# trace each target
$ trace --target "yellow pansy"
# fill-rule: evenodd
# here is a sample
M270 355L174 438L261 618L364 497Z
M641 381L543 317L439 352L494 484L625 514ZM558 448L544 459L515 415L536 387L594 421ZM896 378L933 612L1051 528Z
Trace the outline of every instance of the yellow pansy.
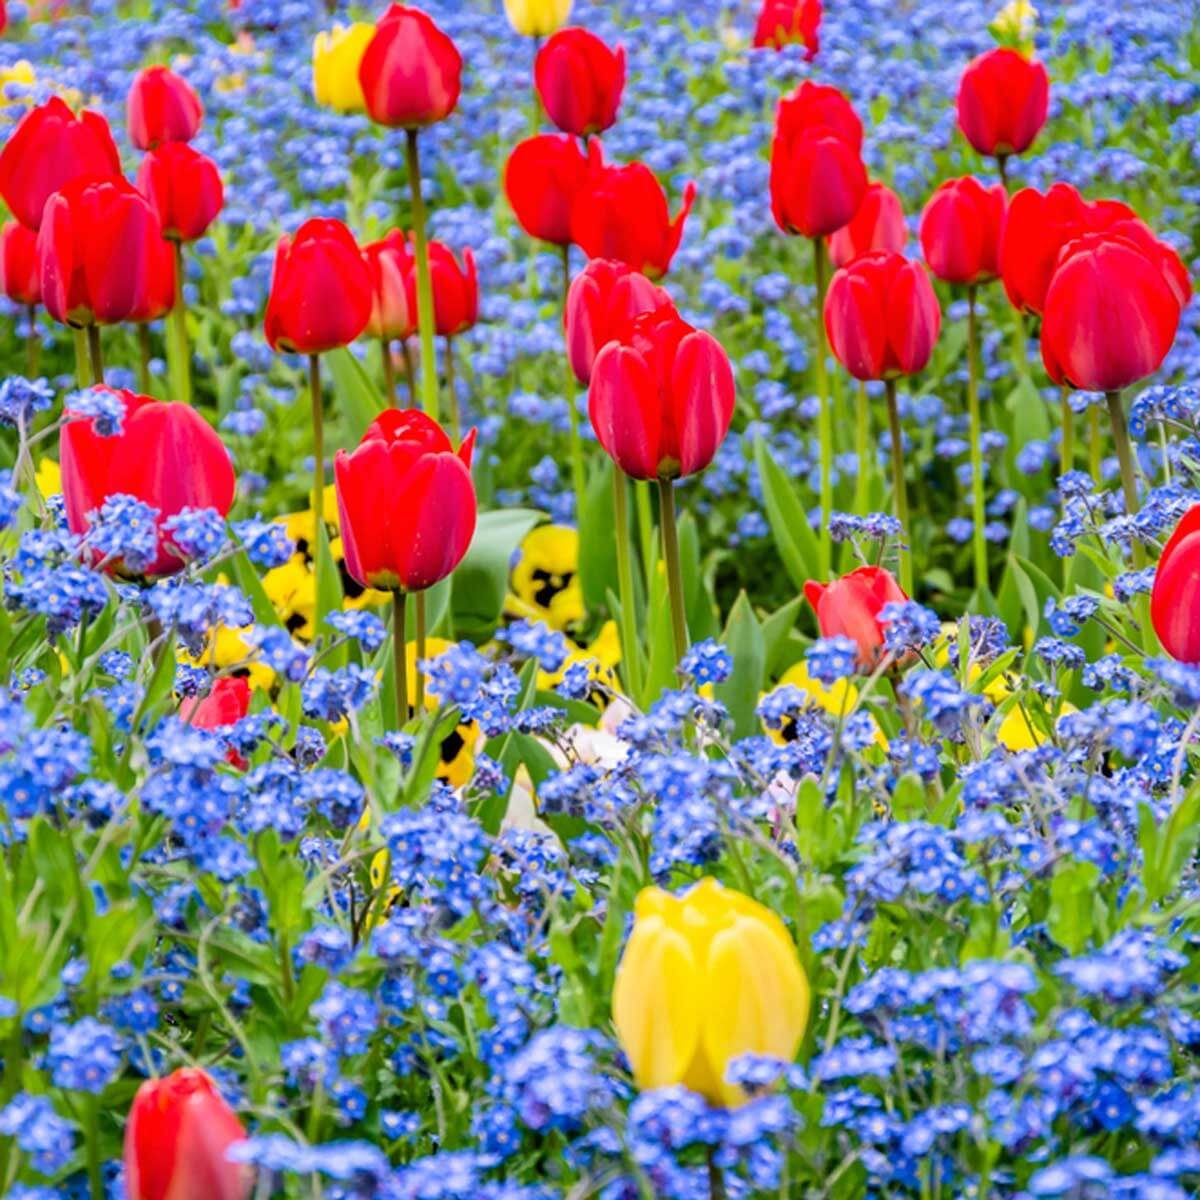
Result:
M348 26L335 25L333 31L322 31L316 35L313 45L313 92L317 103L343 113L365 112L365 102L359 76L359 68L366 49L375 34L375 26L366 23L356 22Z
M36 475L36 482L39 492L45 500L62 493L62 475L59 463L52 458L44 457L38 463Z
M312 626L315 614L316 592L315 575L302 554L295 554L287 563L267 571L262 580L264 591L287 629L298 638L311 640L313 632Z
M257 659L257 650L245 637L251 627L241 629L221 625L208 639L207 644L199 655L193 656L184 651L178 656L180 662L199 667L213 666L223 670L233 667L236 673L245 675L251 687L265 691L271 688L275 680L275 672Z
M504 0L504 8L509 21L515 31L523 36L544 37L553 33L566 23L572 9L572 0Z
M830 686L810 676L805 660L801 660L788 669L778 682L777 687L794 686L806 695L813 705L837 718L848 715L854 711L859 699L858 688L847 678L836 679ZM783 745L795 738L795 722L786 716L777 730L763 724L768 736L779 745ZM875 743L886 748L887 740L872 717Z
M1032 718L1027 708L1018 703L1007 712L996 729L995 736L998 743L1010 751L1018 752L1036 749L1046 741L1049 734L1043 732ZM1059 714L1061 716L1078 711L1071 703L1065 701Z
M521 543L519 557L511 573L512 593L506 606L511 615L541 620L554 629L562 631L584 618L585 610L578 575L579 538L577 530L567 526L543 525L531 531Z
M743 1089L725 1080L730 1061L748 1053L791 1061L795 1056L807 1024L811 1000L809 985L792 940L780 918L756 901L707 878L679 897L654 887L643 890L636 900L634 925L617 970L613 994L613 1022L639 1088L650 1089L682 1084L717 1105L733 1107L746 1101Z
M605 622L590 645L573 649L556 672L538 671L537 686L544 690L551 690L561 683L568 667L582 662L587 667L589 678L596 686L587 698L602 710L606 708L613 694L620 694L620 684L616 669L621 660L619 633L615 622L611 620Z

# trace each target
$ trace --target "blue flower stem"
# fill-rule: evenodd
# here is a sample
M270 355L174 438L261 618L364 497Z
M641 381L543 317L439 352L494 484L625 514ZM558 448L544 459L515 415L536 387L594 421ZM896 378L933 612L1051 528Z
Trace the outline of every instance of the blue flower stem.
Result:
M976 313L976 288L972 284L968 289L967 355L968 359L968 404L970 447L972 513L972 537L975 587L977 595L981 601L988 593L988 565L985 532L985 502L981 441L982 433L978 386L978 335Z
M813 238L814 277L816 286L815 309L815 326L816 348L815 369L819 403L818 414L818 438L820 449L820 494L821 522L819 534L819 574L822 579L830 578L832 563L832 542L829 523L833 507L833 425L831 401L827 371L827 342L823 315L827 284L826 256L823 238Z
M175 260L175 298L168 320L171 353L170 358L171 398L190 404L192 399L189 342L187 328L187 310L184 295L184 276L185 270L182 243L176 240L173 244Z
M403 590L397 589L392 592L393 604L393 649L394 681L396 700L396 730L403 730L408 718L408 688L406 650L406 598Z
M640 650L637 633L632 567L632 553L629 524L626 475L614 462L613 467L613 503L619 598L621 609L622 653L626 690L631 697L640 698L642 689Z
M418 319L421 347L421 389L423 410L434 420L438 420L438 391L434 342L435 315L427 236L425 207L422 193L417 128L406 129L406 151L411 199L417 273L417 297Z
M676 659L677 664L683 660L688 648L688 636L681 565L674 498L674 485L672 480L659 477L658 484L663 555L666 566Z
M899 566L901 586L907 596L912 596L914 587L913 577L912 542L905 472L903 441L898 409L896 383L894 379L885 380L890 432L894 514L900 524Z

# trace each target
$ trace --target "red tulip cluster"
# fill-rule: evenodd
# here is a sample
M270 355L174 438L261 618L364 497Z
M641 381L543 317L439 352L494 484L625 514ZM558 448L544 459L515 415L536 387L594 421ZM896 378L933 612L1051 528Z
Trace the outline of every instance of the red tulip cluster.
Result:
M781 50L785 45L800 43L804 45L806 62L814 59L819 50L819 27L822 15L822 0L763 0L753 35L753 47Z
M858 211L850 222L830 235L828 246L831 261L835 267L844 267L860 255L874 251L903 251L908 239L908 232L901 203L895 192L884 184L876 182L868 186Z

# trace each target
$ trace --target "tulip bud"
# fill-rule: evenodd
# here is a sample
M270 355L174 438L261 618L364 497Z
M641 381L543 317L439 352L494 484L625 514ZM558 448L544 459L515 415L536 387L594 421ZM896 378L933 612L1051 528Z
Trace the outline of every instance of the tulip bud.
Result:
M215 162L183 142L167 142L146 155L137 175L137 187L153 206L158 215L165 237L191 243L204 235L223 207L224 193L220 172Z
M734 1107L747 1100L741 1088L727 1079L729 1064L740 1056L754 1054L789 1061L796 1056L810 1011L810 989L794 944L781 920L762 904L706 878L679 897L657 888L645 888L636 899L634 925L618 966L613 993L613 1024L639 1087L646 1090L681 1084L719 1106Z
M125 1190L128 1200L246 1200L253 1182L252 1169L228 1160L227 1150L247 1137L240 1121L203 1071L186 1067L164 1078L146 1080L134 1098L126 1125L124 1146Z
M573 0L504 0L505 12L512 27L518 34L531 37L547 37L565 24L570 15Z
M365 330L370 336L389 340L409 338L417 332L417 318L414 288L415 265L405 234L394 229L385 238L364 247L363 254L371 279L372 311Z
M974 178L970 176L946 181L937 188L922 213L919 234L924 257L932 272L945 282L972 285L982 283L997 277L1000 236L1006 210L1006 192L1000 183L987 188Z
M1000 47L978 56L964 69L957 96L958 124L967 140L979 154L1001 158L1022 153L1032 144L1047 119L1049 86L1045 67L1013 49Z
M729 359L715 338L686 324L671 307L637 317L622 342L612 341L595 358L589 395L589 415L598 440L617 465L630 477L644 480L680 478L693 474L709 464L729 430L735 401L735 385Z
M804 594L815 611L821 637L846 636L857 644L859 652L859 668L865 672L872 670L882 654L886 624L878 619L882 609L890 602L904 603L908 597L888 570L877 567L860 567L826 585L809 580L804 587Z
M463 252L461 265L447 245L433 239L428 243L429 260L434 302L436 334L447 338L461 333L475 324L478 317L478 283L474 255L468 247ZM415 305L416 285L414 270L411 294Z
M335 479L346 570L360 585L385 590L422 591L450 575L464 557L475 531L477 506L470 468L475 432L470 433L456 453L441 426L419 410L388 409L374 421L353 453L339 451L335 459Z
M359 72L363 56L375 33L375 27L362 21L346 26L336 25L332 31L321 31L316 35L313 45L313 93L317 104L342 113L364 112L366 108Z
M238 676L221 676L214 680L207 696L186 701L180 706L180 718L195 728L205 730L220 730L236 724L248 714L250 701L250 685L246 678ZM244 757L231 747L226 756L228 763L240 770L245 770L248 764Z
M167 142L189 142L198 132L203 120L203 107L197 94L186 81L165 66L153 66L142 71L134 80L127 98L127 119L131 141L140 149L148 150Z
M266 339L273 349L308 355L319 354L353 342L365 329L372 310L371 276L357 244L347 227L337 220L316 218L304 222L293 237L280 236L264 321Z
M577 197L589 182L588 160L573 137L542 134L524 140L516 145L510 154L504 171L504 190L518 222L529 236L560 246L570 245L572 238L572 213Z
M1195 505L1183 516L1164 548L1156 569L1150 604L1150 613L1154 629L1164 649L1176 660L1191 665L1200 665L1200 505Z
M120 157L107 122L101 114L86 109L77 116L60 97L54 96L44 104L32 109L21 119L0 150L0 195L14 215L24 225L35 230L40 227L46 202L51 195L75 181L103 179L121 175Z
M445 119L456 107L461 89L462 58L454 43L429 16L419 9L393 3L380 21L362 56L359 74L366 110L371 119L386 126L414 129L430 125Z
M830 257L834 267L846 266L860 255L879 250L903 252L908 240L908 231L901 203L896 193L882 183L873 183L868 186L858 211L852 220L830 236L828 245Z
M582 137L603 132L615 123L624 85L626 69L624 48L619 45L614 53L600 38L582 28L569 28L554 34L538 52L535 62L535 85L547 115L557 127L567 133Z
M822 0L764 0L755 27L752 45L756 48L770 48L781 50L786 45L803 43L806 49L805 61L813 61L819 50L819 27L822 15Z
M0 289L9 300L17 304L28 306L37 304L41 297L39 267L37 255L38 235L35 231L15 221L6 222L0 232Z

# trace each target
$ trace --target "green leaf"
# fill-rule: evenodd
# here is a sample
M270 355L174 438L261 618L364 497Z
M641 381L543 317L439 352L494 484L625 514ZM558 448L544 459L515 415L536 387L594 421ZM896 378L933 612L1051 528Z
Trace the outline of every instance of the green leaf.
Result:
M545 515L537 510L515 508L498 510L480 514L474 536L466 555L452 577L452 609L455 634L479 643L487 641L494 633L501 616L508 588L509 566L514 553L524 537Z
M810 579L818 578L819 548L816 535L809 523L806 510L784 471L772 458L764 441L760 438L755 443L755 460L758 468L768 519L777 549L793 584L799 589Z
M317 637L328 638L334 633L326 624L326 618L329 614L340 610L343 602L343 593L340 572L331 552L325 522L317 518L316 523L316 546L314 552L314 561L317 572L317 589L314 629ZM329 655L329 665L336 667L344 665L346 658L345 646Z
M348 443L352 445L358 442L374 419L383 411L383 402L362 365L347 348L338 348L324 355L324 364L328 367L339 409L343 415Z
M1096 898L1096 885L1100 875L1099 868L1092 862L1073 860L1061 864L1050 883L1050 904L1046 920L1047 930L1053 940L1073 955L1080 953L1086 946L1094 928L1094 905Z
M591 612L604 607L609 589L617 591L618 581L613 503L612 462L605 454L589 475L579 522L579 546L578 569L581 589L586 608ZM624 532L628 542L629 528Z
M240 547L227 560L228 566L232 573L234 582L250 602L257 623L266 626L282 626L282 621L263 588L260 578L244 549Z
M695 519L689 511L680 519L678 530L682 574L684 586L686 615L691 641L699 641L715 636L718 629L718 612L701 564L700 539Z
M714 694L728 709L734 724L734 735L738 738L749 737L758 730L756 709L765 674L766 652L763 631L746 594L743 590L733 605L722 639L733 660L733 668L728 680L714 686Z
M801 594L786 603L761 621L766 659L766 677L775 677L791 664L784 659L788 652L788 641L798 615L805 602L805 597Z
M657 700L665 689L675 686L677 681L676 670L677 663L666 573L661 560L656 560L656 568L651 582L648 627L647 631L649 659L639 706L644 710Z

